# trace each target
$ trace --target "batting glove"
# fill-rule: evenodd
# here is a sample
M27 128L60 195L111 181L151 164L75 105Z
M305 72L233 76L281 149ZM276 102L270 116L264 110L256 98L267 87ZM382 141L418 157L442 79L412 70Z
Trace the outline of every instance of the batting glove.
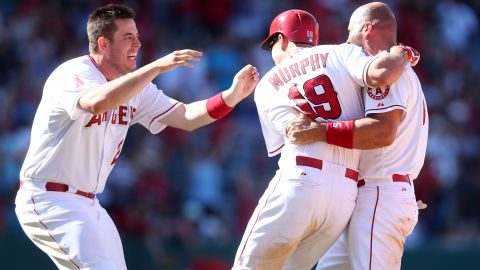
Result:
M415 49L409 46L407 46L401 43L400 42L398 46L405 50L407 53L407 59L412 67L416 65L419 62L420 58L420 53Z

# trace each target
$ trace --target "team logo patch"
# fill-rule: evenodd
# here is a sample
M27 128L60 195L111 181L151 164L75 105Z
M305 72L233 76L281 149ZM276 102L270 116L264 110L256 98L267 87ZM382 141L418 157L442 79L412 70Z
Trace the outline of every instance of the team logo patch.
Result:
M76 74L74 80L77 88L83 85L85 83L80 79L81 78L77 75Z
M310 43L313 42L313 31L311 31L307 30L306 37L306 41Z
M367 92L369 97L375 100L380 100L386 98L388 95L390 90L390 86L388 85L383 88L377 87L379 88L374 88L368 87Z

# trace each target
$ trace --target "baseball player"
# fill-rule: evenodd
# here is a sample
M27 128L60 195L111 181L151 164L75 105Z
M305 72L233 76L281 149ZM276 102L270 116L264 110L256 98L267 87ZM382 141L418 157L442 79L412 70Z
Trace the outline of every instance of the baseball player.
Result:
M404 49L397 46L391 49L391 53L384 53L374 58L367 56L360 47L348 44L318 46L319 25L311 14L302 10L289 10L280 14L272 21L268 38L260 45L264 49L269 50L276 65L260 81L255 92L255 99L269 157L281 153L279 168L259 202L248 224L235 258L233 269L254 269L258 270L285 269L310 269L339 236L347 224L355 205L357 189L359 150L348 149L319 142L304 146L291 144L284 139L287 125L301 113L315 120L345 120L363 116L360 86L379 87L393 82L400 76L409 60ZM329 132L334 137L350 132L351 127L334 126Z
M90 54L67 61L54 70L45 83L42 99L36 113L32 129L30 146L20 173L20 187L16 199L16 213L23 230L34 243L51 258L59 269L126 269L121 241L117 230L111 219L96 197L104 188L108 176L119 157L128 130L131 125L138 123L154 133L158 133L168 126L191 131L223 117L239 102L251 93L259 80L259 75L253 66L247 65L236 74L231 87L211 98L186 105L169 97L150 82L158 75L177 67L192 67L191 61L198 61L202 53L187 49L174 52L136 70L136 58L141 45L132 10L125 5L108 5L95 10L90 14L87 25Z
M319 261L317 270L336 269L400 269L404 243L407 236L413 231L418 219L418 212L413 183L423 165L426 150L428 130L428 117L426 103L419 80L411 67L407 66L401 78L392 85L383 87L363 87L363 96L365 103L365 118L342 123L354 126L350 149L378 149L362 151L359 164L360 176L357 203L348 228L342 236ZM362 6L355 10L350 19L348 42L361 46L370 54L375 55L396 43L396 21L393 13L385 3L374 2ZM310 119L303 117L290 126L287 136L292 143L309 143L319 140L328 142L328 124L311 123Z

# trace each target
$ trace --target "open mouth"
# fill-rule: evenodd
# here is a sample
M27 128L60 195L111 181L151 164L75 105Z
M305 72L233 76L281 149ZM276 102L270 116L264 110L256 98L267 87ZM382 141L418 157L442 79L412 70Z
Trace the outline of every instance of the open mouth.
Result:
M130 60L135 61L137 56L136 54L130 54L126 56L128 57L127 58Z

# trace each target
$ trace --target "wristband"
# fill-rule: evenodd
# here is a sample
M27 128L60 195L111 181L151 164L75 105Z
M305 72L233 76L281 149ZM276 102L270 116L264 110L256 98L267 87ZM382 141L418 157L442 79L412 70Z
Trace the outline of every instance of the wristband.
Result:
M349 121L328 122L326 126L326 142L333 145L340 146L345 148L352 149L353 147L354 123L354 119Z
M235 107L231 107L227 105L223 99L222 95L222 91L216 95L207 99L206 106L207 111L210 117L217 120L222 118L230 112Z

